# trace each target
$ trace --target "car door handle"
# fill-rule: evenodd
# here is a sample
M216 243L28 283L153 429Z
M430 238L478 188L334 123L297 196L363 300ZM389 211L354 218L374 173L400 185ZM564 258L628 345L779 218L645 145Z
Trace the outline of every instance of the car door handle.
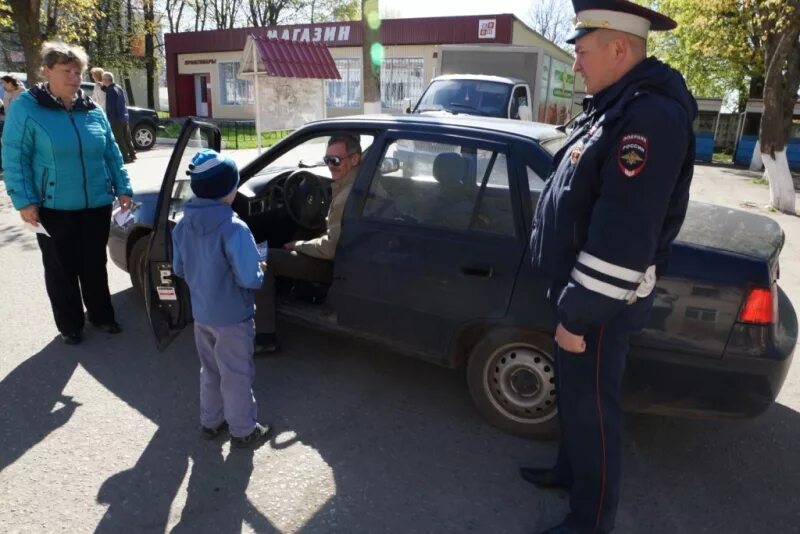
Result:
M488 264L474 264L461 267L461 272L466 275L470 276L474 276L487 278L491 278L493 275L493 267Z

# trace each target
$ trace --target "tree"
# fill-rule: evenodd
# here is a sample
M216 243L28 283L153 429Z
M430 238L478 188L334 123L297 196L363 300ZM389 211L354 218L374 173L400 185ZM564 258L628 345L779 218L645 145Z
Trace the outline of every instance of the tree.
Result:
M361 0L362 24L362 33L363 37L362 48L362 64L364 100L364 113L381 113L380 76L380 70L383 59L383 48L381 44L379 31L380 25L379 0Z
M566 39L572 29L572 7L570 3L564 0L536 0L529 9L527 18L529 23L534 30L550 41L562 48L567 48Z
M678 22L677 29L667 32L652 32L650 39L652 49L656 55L677 69L686 77L687 83L697 97L718 97L733 93L738 93L740 110L749 96L760 97L764 70L760 36L762 31L754 24L754 14L740 3L727 0L651 0L649 4Z
M60 2L56 0L1 0L0 8L0 23L13 21L17 28L25 57L27 77L30 84L39 79L41 59L39 54L42 42L56 37L66 42L79 42L86 36L92 36L94 31L93 21L99 14L96 0L72 0L68 2Z
M796 102L800 75L800 52L798 45L800 30L800 0L649 0L649 4L678 21L677 30L654 35L653 42L657 54L684 74L690 88L696 96L722 96L738 92L740 111L748 98L764 98L765 109L761 119L758 144L753 159L760 156L765 166L765 175L769 180L772 206L782 211L794 213L795 195L785 151L791 130L793 108Z
M770 184L770 204L781 212L795 214L795 192L786 154L786 146L791 133L794 107L797 101L800 84L800 46L797 41L800 36L800 0L745 0L745 4L752 4L757 13L756 21L761 27L766 70L764 82L764 111L761 119L759 144L766 175Z
M248 0L247 23L250 26L261 27L278 25L286 10L294 10L298 8L299 4L298 0Z

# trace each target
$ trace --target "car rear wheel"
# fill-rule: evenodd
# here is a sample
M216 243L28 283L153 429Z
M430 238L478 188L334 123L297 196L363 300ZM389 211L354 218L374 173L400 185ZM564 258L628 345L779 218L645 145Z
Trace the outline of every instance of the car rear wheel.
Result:
M499 329L491 332L473 348L468 362L467 375L469 390L478 409L492 424L510 433L541 439L552 439L558 436L558 423L556 401L555 370L552 341L543 335L516 329Z
M134 145L137 150L148 150L152 148L156 141L156 131L154 127L146 123L139 123L134 127L133 134L133 141Z
M145 263L148 246L150 239L149 234L141 237L135 242L130 254L128 261L128 269L134 291L141 297L141 302L144 302L144 289Z

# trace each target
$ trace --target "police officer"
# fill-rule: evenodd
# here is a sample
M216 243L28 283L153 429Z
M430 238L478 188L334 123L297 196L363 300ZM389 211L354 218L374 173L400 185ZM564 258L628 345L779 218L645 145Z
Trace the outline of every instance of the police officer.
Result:
M624 0L574 0L576 29L567 41L575 46L574 70L584 78L588 96L565 144L553 159L553 170L539 199L531 241L534 268L551 280L549 298L557 315L556 385L562 440L554 468L521 468L522 477L541 487L568 489L571 509L564 522L546 532L607 532L613 529L620 490L622 417L621 387L630 335L643 328L652 306L654 285L667 263L670 245L680 230L687 208L694 156L692 124L698 108L680 73L645 53L648 30L672 30L677 23L661 14Z

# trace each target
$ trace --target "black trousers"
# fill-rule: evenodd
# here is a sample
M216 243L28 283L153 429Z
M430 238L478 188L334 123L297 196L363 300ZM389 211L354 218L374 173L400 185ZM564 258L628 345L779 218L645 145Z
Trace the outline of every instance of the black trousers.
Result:
M560 480L571 485L570 498L570 513L566 521L576 532L597 533L613 530L620 494L623 420L622 403L622 383L631 334L641 330L645 325L653 303L652 295L631 305L604 325L589 332L585 337L586 351L578 355L556 348L556 383L558 411L562 437L556 467Z
M267 263L268 267L265 276L262 288L255 292L256 314L255 313L256 332L260 334L267 333L274 333L276 329L275 322L275 276L303 280L314 282L330 284L333 276L333 262L305 255L297 252L270 248L268 252Z
M50 300L56 325L61 333L73 334L80 332L84 325L84 304L90 321L96 324L108 324L115 321L108 285L106 246L109 234L112 206L71 211L39 208L40 221L51 237L37 234L38 243L42 254L47 292Z
M124 119L120 120L115 119L110 121L111 128L122 155L125 162L129 162L136 157L135 148L133 144L131 133L128 121Z

